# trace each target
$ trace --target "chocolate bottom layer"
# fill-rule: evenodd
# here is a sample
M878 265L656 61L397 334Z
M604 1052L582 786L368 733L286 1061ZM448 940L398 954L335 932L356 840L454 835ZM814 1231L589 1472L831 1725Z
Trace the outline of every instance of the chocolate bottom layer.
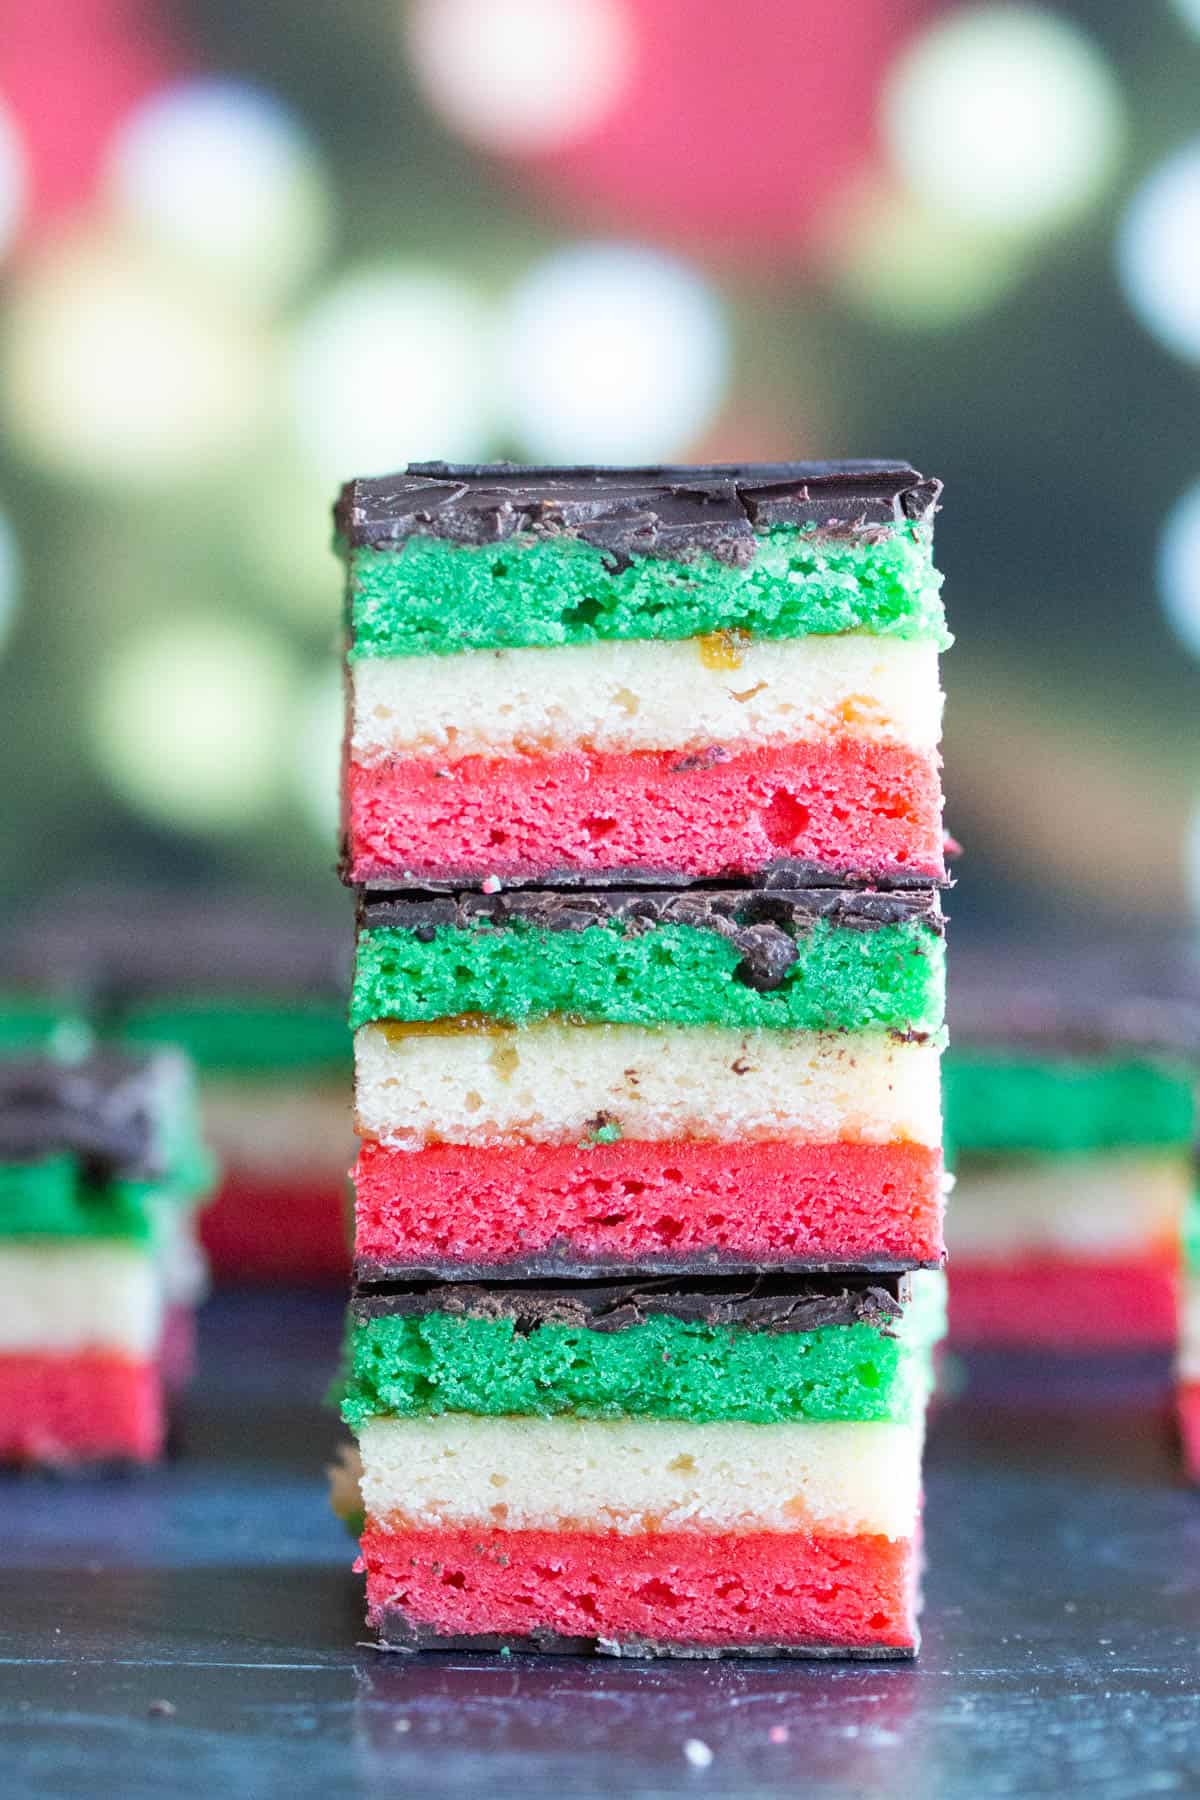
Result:
M535 1629L526 1635L470 1634L443 1635L415 1624L397 1609L387 1609L381 1617L378 1639L365 1640L365 1646L385 1653L412 1654L427 1650L466 1652L551 1655L590 1655L623 1658L717 1660L736 1658L809 1660L910 1661L916 1658L919 1645L841 1647L822 1643L715 1645L632 1637L574 1636Z

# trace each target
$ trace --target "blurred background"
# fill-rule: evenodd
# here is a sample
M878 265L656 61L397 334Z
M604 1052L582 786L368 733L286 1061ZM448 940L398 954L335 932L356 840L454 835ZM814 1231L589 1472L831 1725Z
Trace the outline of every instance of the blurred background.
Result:
M1146 909L1178 922L1200 893L1200 0L962 5L933 0L138 0L0 0L0 695L6 792L0 895L10 916L47 895L104 882L286 891L340 922L346 905L334 877L339 576L328 549L328 509L339 481L418 458L637 461L902 454L948 483L938 543L957 646L947 661L949 826L967 849L952 906L964 930L1021 915L1040 925Z

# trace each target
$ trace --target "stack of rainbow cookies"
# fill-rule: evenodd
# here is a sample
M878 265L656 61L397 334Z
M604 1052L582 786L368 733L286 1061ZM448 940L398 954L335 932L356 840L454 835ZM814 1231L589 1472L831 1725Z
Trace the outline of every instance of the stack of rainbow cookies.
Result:
M912 1656L917 1640L921 1458L933 1349L943 1327L940 1069L945 995L938 657L947 640L930 538L939 487L904 464L850 463L626 470L424 466L345 487L334 516L349 587L344 876L359 892L352 1007L356 1068L356 1246L343 1411L358 1440L368 1616L381 1645L680 1655Z
M173 1052L139 1056L102 1050L69 1060L51 1055L10 1055L0 1062L0 1463L63 1469L98 1464L152 1462L166 1442L169 1397L189 1373L192 1310L203 1290L204 1266L193 1235L194 1217L212 1182L213 1168L198 1136L192 1079L187 1063Z
M952 1047L945 1066L946 1140L956 1174L950 1244L950 1336L956 1347L1099 1352L1172 1348L1179 1328L1180 1239L1194 1187L1196 1023L1193 1009L1164 992L1163 980L1135 981L1129 952L1070 952L1036 962L1017 951L957 956L950 1008Z
M197 1073L203 1130L220 1163L220 1184L200 1223L202 1241L217 1281L344 1283L347 1269L346 1174L355 1149L345 1098L350 1059L344 1025L350 935L264 895L186 897L102 890L42 911L6 932L0 942L0 975L11 991L0 990L0 1044L35 1044L53 1028L60 1042L71 1028L107 1043L145 1050L175 1046L189 1057ZM49 973L57 999L51 1004L40 995Z

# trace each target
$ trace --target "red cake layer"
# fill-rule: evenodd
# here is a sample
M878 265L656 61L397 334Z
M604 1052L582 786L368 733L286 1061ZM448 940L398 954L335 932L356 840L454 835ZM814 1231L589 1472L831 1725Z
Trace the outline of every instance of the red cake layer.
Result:
M1179 1426L1185 1474L1191 1482L1200 1484L1200 1382L1183 1382L1176 1389L1176 1412Z
M403 871L437 880L488 875L521 879L566 872L630 869L669 871L690 878L752 875L783 859L804 859L835 869L890 875L915 872L937 878L943 873L940 777L937 756L889 745L847 739L728 754L718 746L696 755L667 752L595 754L582 751L498 760L470 756L448 765L396 757L368 766L351 764L347 777L349 854L354 881Z
M912 1541L802 1533L711 1534L670 1532L632 1535L473 1528L390 1532L369 1523L362 1540L369 1621L385 1637L401 1642L415 1638L548 1633L575 1639L640 1639L700 1646L786 1645L859 1649L911 1649L915 1643L916 1555Z
M942 1251L941 1153L919 1145L661 1142L623 1141L611 1145L474 1147L438 1145L412 1152L364 1142L355 1170L356 1250L360 1263L440 1272L527 1263L656 1264L673 1268L692 1262L762 1261L803 1266L889 1260L904 1265L939 1261Z
M1160 1249L1144 1256L1107 1259L1043 1255L998 1261L976 1261L956 1253L949 1264L949 1335L953 1346L1038 1346L1066 1350L1172 1347L1177 1339L1178 1271L1175 1255Z
M310 1282L330 1285L344 1281L349 1267L344 1181L331 1181L323 1175L307 1181L290 1178L270 1180L236 1166L227 1169L215 1199L200 1216L199 1233L215 1276L221 1280Z
M0 1353L0 1462L60 1466L99 1461L152 1461L162 1453L166 1422L159 1366L102 1350L64 1353Z

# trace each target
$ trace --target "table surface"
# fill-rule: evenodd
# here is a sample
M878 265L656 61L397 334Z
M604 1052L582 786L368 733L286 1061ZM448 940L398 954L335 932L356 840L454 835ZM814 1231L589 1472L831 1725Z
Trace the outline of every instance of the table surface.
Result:
M0 1794L72 1798L315 1795L525 1796L922 1796L1139 1796L1200 1791L1200 1499L1182 1486L1175 1467L1163 1366L1153 1361L1101 1368L976 1364L964 1393L943 1403L932 1430L927 1486L928 1569L924 1651L917 1665L675 1664L465 1656L383 1657L361 1645L360 1597L347 1540L326 1509L324 1470L338 1427L321 1401L338 1346L340 1308L332 1296L221 1296L203 1315L201 1374L189 1404L183 1453L160 1472L98 1480L0 1479Z

